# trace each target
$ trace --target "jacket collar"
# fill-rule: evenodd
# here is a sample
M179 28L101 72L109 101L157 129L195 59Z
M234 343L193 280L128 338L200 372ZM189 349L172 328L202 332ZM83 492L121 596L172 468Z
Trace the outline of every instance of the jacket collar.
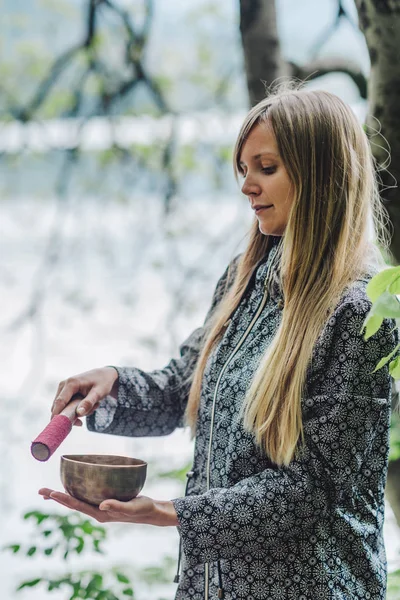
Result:
M256 273L255 282L256 287L263 286L269 271L269 280L267 286L272 298L277 300L283 298L283 292L281 279L280 264L282 241L282 236L272 236L272 245L269 251L258 263L255 268Z

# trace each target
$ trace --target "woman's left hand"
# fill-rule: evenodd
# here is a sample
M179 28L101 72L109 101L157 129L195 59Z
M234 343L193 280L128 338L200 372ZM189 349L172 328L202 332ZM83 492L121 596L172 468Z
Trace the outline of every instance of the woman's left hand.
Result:
M113 499L103 501L98 508L95 506L79 500L66 493L59 492L48 488L42 488L37 492L46 499L52 499L61 504L71 509L79 511L93 518L102 523L111 522L127 522L145 524L149 524L159 526L176 526L179 524L174 506L171 501L157 501L145 496L138 496L130 501L124 502Z

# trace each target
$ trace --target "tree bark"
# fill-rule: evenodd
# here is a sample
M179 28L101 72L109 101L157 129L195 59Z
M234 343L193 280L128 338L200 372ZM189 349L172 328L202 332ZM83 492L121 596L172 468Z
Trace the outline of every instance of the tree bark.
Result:
M360 27L365 36L370 56L371 66L368 87L369 110L366 123L374 155L379 165L385 165L389 167L389 171L380 171L383 186L382 197L397 235L392 237L391 250L395 263L400 265L400 190L395 187L400 178L400 70L399 51L400 29L400 0L355 0L359 17Z
M374 156L379 165L386 165L390 170L380 172L383 188L381 194L393 225L394 231L390 248L395 263L400 264L400 190L395 187L400 178L400 69L399 54L400 24L400 0L356 0L360 26L365 36L370 56L371 66L368 87L369 110L366 122ZM400 460L390 461L386 490L386 495L400 528ZM378 133L371 136L371 128Z
M240 29L244 54L245 68L250 101L252 107L266 96L266 91L264 82L268 85L281 76L289 74L289 70L281 54L277 28L275 4L274 0L240 0Z

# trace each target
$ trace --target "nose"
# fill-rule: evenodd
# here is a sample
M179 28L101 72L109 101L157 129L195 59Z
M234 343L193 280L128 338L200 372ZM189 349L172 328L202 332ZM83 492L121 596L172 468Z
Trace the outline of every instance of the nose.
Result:
M253 181L247 176L242 186L241 191L243 194L249 197L252 196L257 196L260 194L261 190L260 191L260 186Z

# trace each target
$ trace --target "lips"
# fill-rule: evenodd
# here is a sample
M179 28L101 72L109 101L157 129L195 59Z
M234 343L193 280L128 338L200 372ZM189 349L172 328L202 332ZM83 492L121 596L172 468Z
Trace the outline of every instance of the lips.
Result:
M257 213L264 209L272 207L274 205L256 205L251 208Z

